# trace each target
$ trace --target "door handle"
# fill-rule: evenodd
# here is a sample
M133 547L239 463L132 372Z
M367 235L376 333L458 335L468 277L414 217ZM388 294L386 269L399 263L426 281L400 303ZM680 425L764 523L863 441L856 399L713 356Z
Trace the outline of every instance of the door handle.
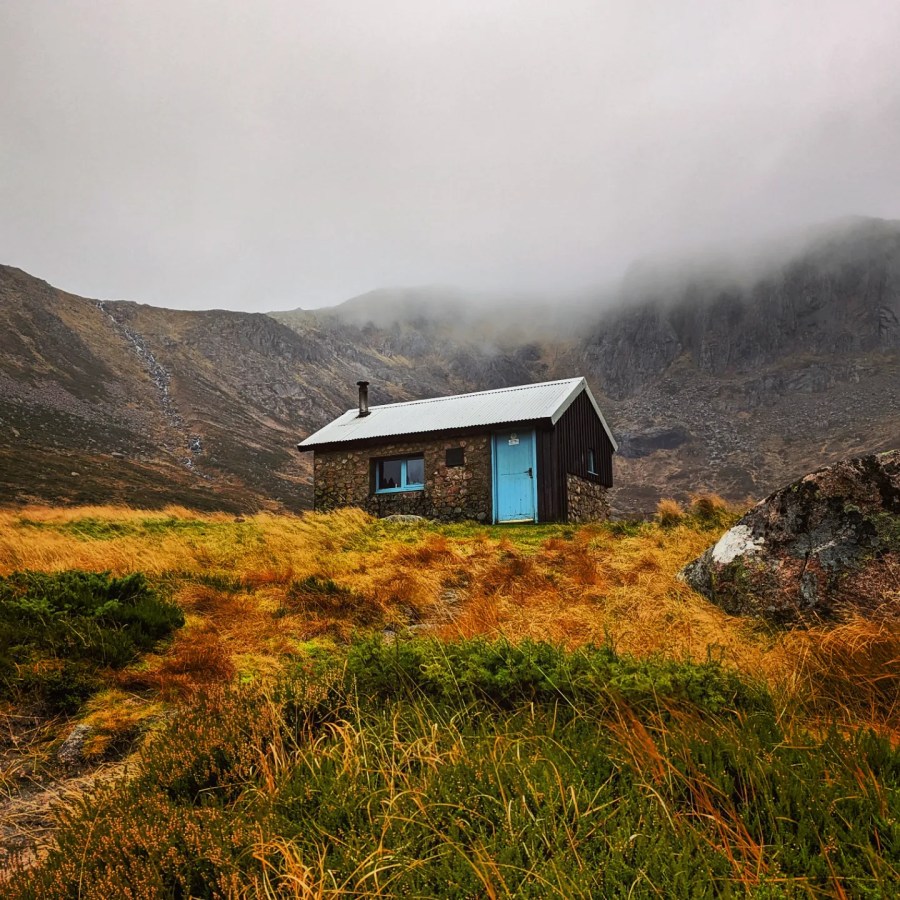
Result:
M530 478L533 478L533 471L532 467L530 467L527 469L527 473Z

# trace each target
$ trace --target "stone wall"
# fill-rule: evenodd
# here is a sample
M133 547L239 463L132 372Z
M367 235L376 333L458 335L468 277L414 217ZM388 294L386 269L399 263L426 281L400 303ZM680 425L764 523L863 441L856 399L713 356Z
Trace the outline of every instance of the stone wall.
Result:
M346 449L322 452L316 451L314 460L315 510L326 510L346 506L357 506L379 517L395 514L414 514L445 521L470 520L490 522L492 518L492 487L490 434L458 438L399 442L360 449ZM418 453L424 454L425 470L425 489L383 494L375 494L372 475L372 461L379 458ZM464 449L464 466L446 467L446 450L459 447Z
M608 489L602 485L573 474L567 474L568 514L568 521L572 523L585 523L609 519L610 509L607 494Z

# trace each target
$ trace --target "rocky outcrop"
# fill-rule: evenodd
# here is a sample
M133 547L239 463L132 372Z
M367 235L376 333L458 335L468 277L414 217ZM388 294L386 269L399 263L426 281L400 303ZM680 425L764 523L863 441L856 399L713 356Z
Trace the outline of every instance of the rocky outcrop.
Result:
M624 398L665 374L672 374L672 364L682 355L700 372L718 377L736 372L751 373L801 353L822 364L788 389L805 392L829 389L830 364L835 358L858 357L873 353L896 353L900 348L900 234L896 223L874 219L855 219L833 224L798 247L742 273L733 263L717 267L711 259L676 268L637 272L627 279L623 292L628 301L599 315L583 350L588 373L598 379L613 398Z
M69 734L60 746L57 752L57 760L65 766L76 766L84 762L84 754L85 744L91 735L91 727L83 723L75 725Z
M654 429L643 433L625 432L618 435L618 452L620 456L631 459L646 457L659 450L673 450L690 441L692 436L682 425L668 428Z
M753 508L711 548L681 571L681 577L699 592L731 613L758 616L784 623L810 622L837 618L849 611L900 617L900 449L845 461L821 469L779 490Z

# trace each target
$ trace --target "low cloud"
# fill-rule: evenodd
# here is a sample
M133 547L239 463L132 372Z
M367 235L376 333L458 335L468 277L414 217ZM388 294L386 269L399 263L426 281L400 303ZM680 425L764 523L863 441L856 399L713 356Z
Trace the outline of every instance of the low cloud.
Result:
M187 308L220 307L261 310L324 306L378 287L440 283L490 294L572 295L615 281L638 258L700 252L712 244L740 245L851 213L900 218L900 6L887 0L752 3L459 2L258 2L55 3L50 0L8 0L0 12L0 259L78 293Z

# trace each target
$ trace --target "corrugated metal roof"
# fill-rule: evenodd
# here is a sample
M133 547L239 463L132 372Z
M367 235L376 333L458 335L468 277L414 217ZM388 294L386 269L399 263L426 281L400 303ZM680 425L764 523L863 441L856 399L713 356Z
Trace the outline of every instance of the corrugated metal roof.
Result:
M305 449L324 444L399 436L448 429L500 425L504 423L548 419L555 423L582 389L586 391L615 447L616 443L583 377L556 381L370 407L370 414L360 418L357 408L351 409L300 443L298 447Z

